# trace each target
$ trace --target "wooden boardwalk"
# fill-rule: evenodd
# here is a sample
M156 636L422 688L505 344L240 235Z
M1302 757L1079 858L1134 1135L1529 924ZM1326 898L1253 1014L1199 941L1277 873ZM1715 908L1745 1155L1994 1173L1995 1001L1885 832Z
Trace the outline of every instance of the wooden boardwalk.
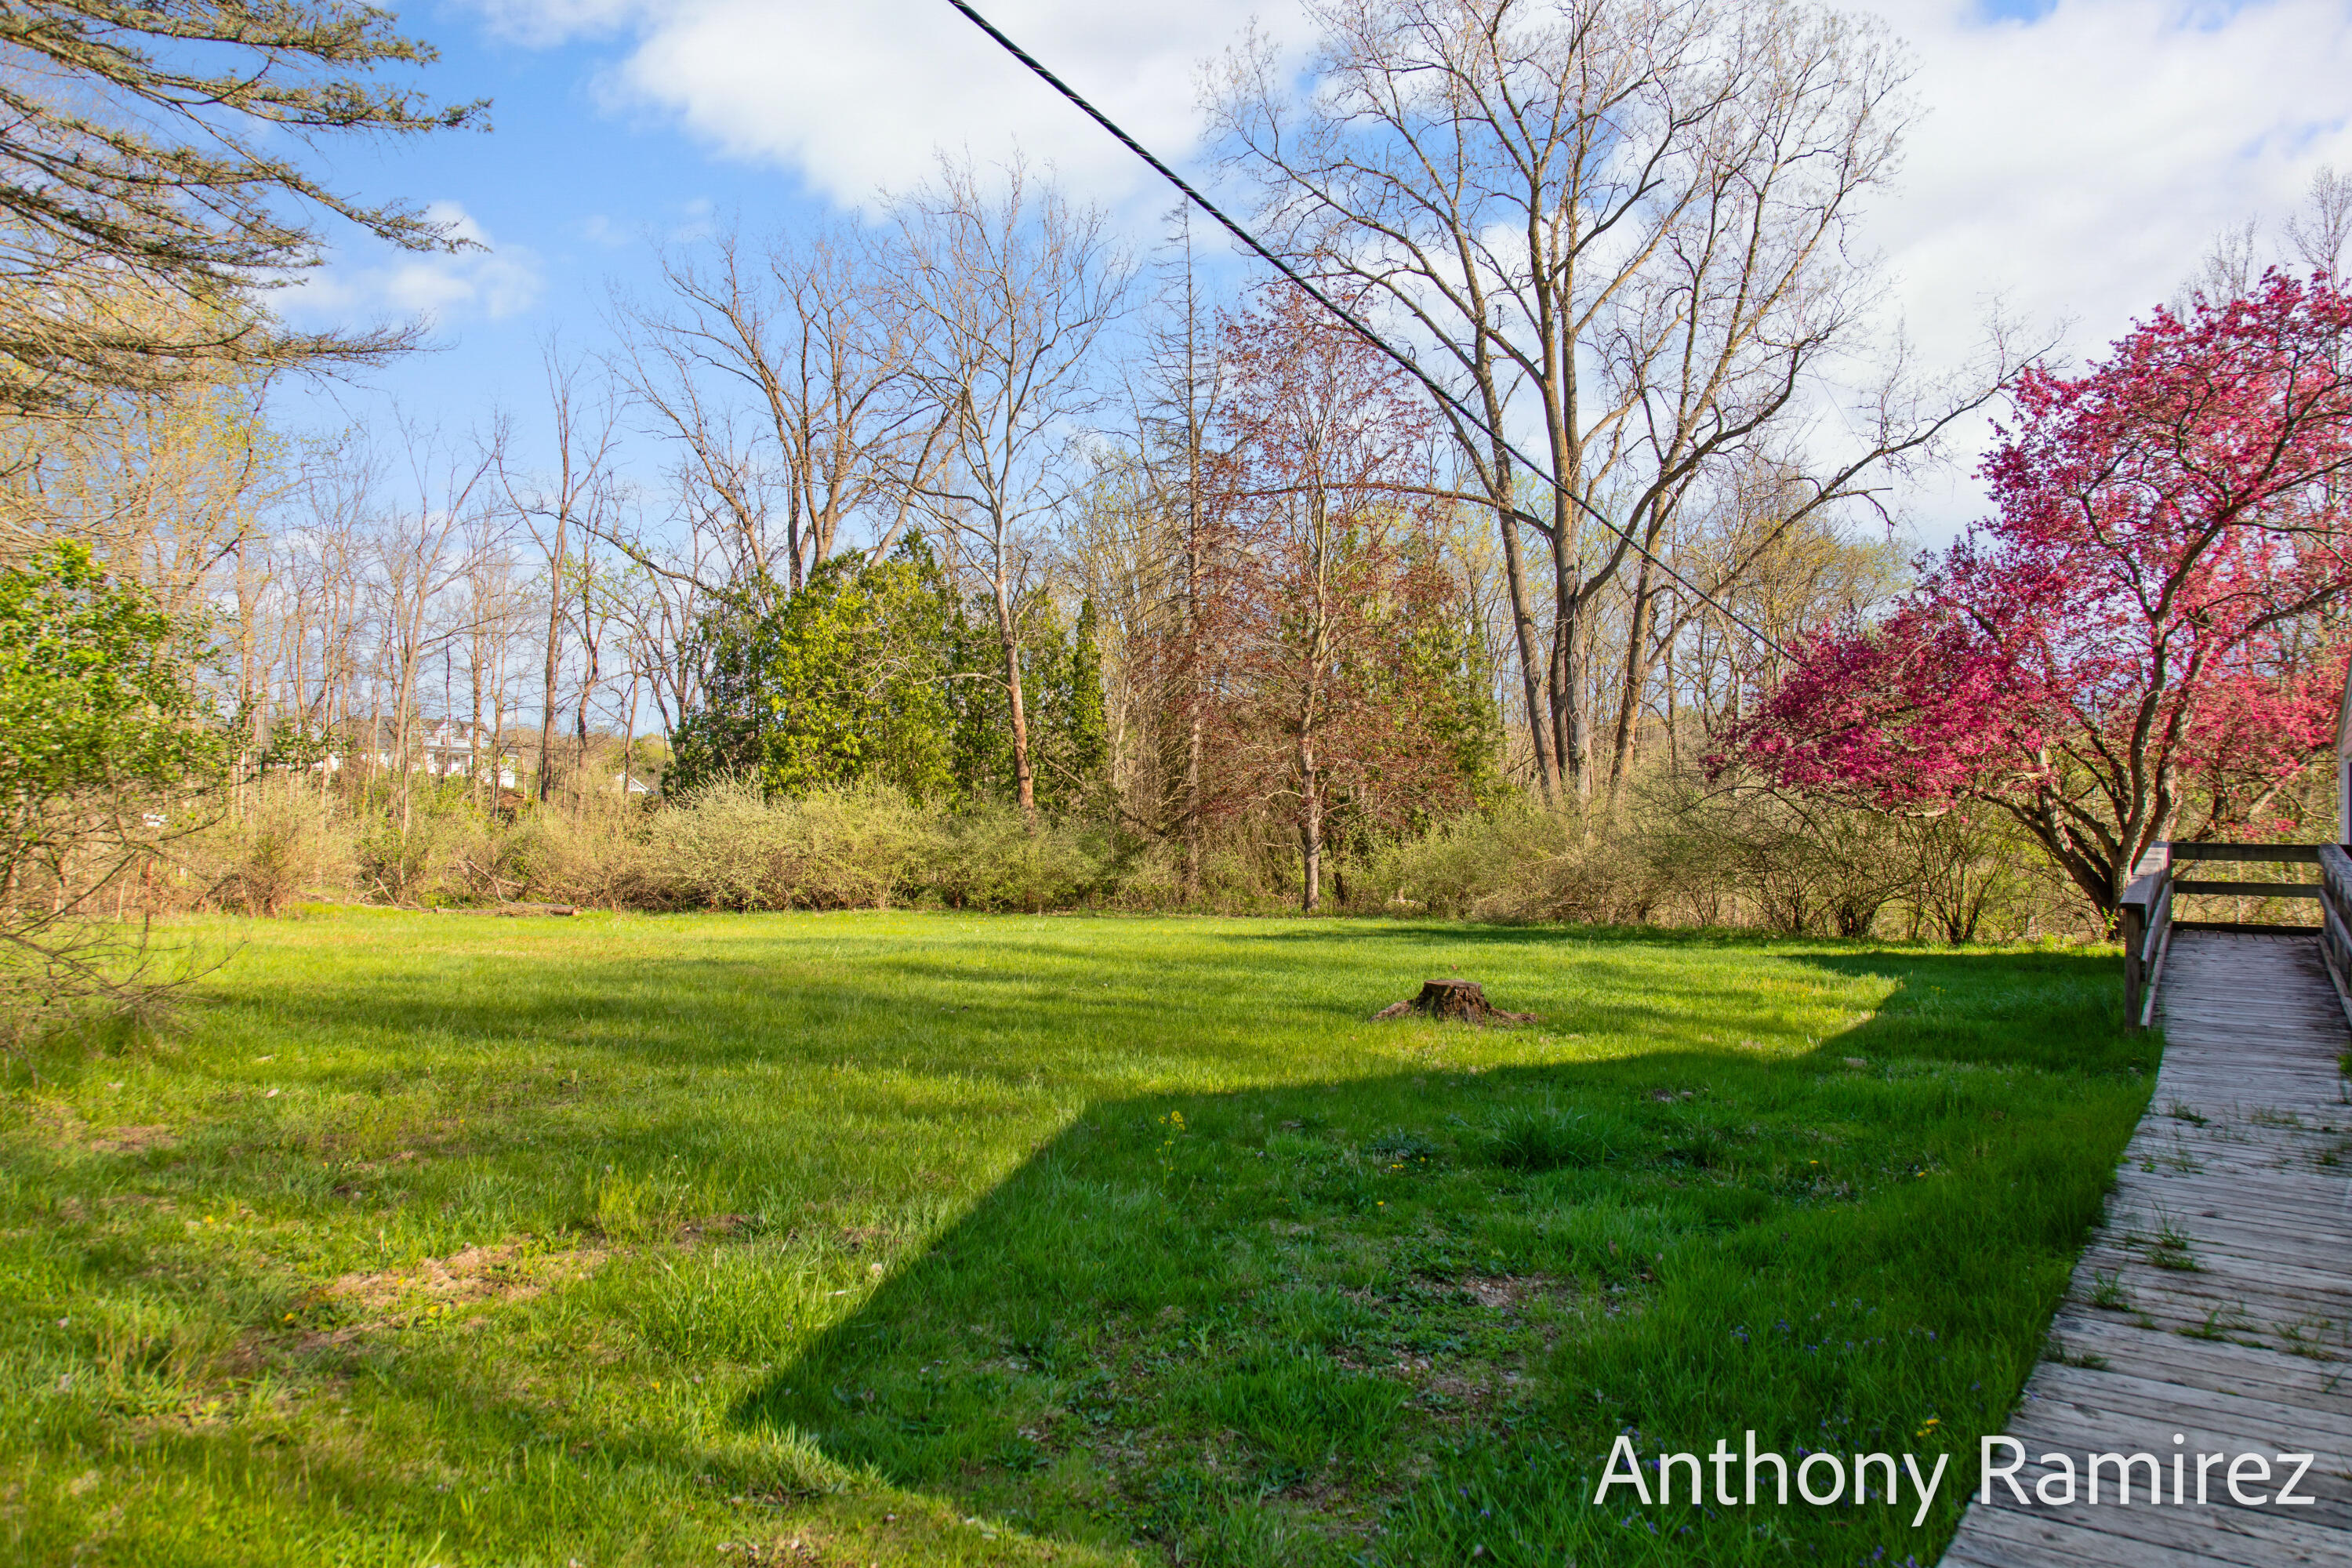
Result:
M1973 1500L1944 1563L1951 1568L2168 1568L2352 1563L2352 1129L2337 1059L2352 1039L2312 938L2177 930L2157 995L2167 1046L2150 1108L2127 1149L2105 1223L2083 1256L2053 1327L2052 1343L2008 1429L2028 1448L2020 1479L2032 1497L2044 1453L2069 1453L2081 1478L2089 1452L2157 1455L2168 1487L2165 1505L2116 1505L2113 1466L2099 1506L2021 1506L1997 1483L1993 1506ZM2195 1505L2195 1458L2188 1461L2189 1504L2176 1507L2168 1490L2173 1454L2315 1453L2299 1493L2319 1500L2311 1508L2243 1507L2230 1500L2223 1466L2211 1472L2209 1507Z

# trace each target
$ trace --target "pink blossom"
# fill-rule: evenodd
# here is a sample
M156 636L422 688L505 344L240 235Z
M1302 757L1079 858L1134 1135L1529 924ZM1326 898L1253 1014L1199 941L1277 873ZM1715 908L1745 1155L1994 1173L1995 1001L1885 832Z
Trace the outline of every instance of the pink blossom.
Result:
M1813 638L1759 713L1727 737L1726 753L1787 784L1894 810L1938 810L1974 798L2011 811L2104 910L2148 843L2184 830L2210 837L2275 825L2275 791L2329 746L2345 655L2323 638L2321 616L2352 584L2352 543L2345 531L2352 479L2352 294L2273 272L2247 299L2199 306L2188 320L2160 310L2079 378L2032 370L2013 388L2018 416L1982 467L1999 512L1930 563L1918 587L1877 625L1847 626Z

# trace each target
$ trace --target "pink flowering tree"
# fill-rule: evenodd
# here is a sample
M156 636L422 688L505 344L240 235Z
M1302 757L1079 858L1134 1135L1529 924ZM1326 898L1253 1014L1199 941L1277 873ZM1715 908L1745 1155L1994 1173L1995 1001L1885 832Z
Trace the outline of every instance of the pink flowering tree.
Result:
M1731 732L1718 763L1744 763L1773 782L1901 812L1939 812L1977 803L2012 814L2103 913L2111 913L2135 864L2154 841L2275 831L2278 792L2329 747L2344 667L2330 616L2352 583L2352 297L2323 278L2305 282L2273 273L2246 299L2199 305L2187 319L2160 310L2078 378L2030 371L2016 386L2017 416L1983 466L1999 511L1925 569L1923 582L1883 621L1818 635L1757 714Z

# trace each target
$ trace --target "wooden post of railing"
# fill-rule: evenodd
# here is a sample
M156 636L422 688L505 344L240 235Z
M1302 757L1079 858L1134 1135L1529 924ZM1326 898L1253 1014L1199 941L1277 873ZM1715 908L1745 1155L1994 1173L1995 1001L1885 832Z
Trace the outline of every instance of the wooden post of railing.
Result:
M2320 872L2322 925L2320 932L2322 957L2348 1021L2352 1021L2352 858L2344 847L2331 844L2319 846L2316 858Z
M2118 937L2122 945L2125 966L2124 985L2125 1016L2127 1027L2137 1028L2145 982L2141 955L2145 945L2147 910L2127 891L2118 909Z
M2119 932L2125 957L2125 1015L2127 1028L2147 1028L2152 1020L2155 999L2171 932L2172 866L2168 845L2154 845L2135 868L2136 874L2118 902Z

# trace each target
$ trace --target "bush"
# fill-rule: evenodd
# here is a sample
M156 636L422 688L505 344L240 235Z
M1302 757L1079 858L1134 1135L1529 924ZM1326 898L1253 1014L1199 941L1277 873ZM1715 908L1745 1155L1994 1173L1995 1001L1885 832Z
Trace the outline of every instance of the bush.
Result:
M364 896L396 905L415 905L438 889L442 877L453 858L450 853L467 824L435 810L428 801L420 800L412 805L409 821L404 826L388 810L359 835L354 847L359 886Z
M1390 842L1376 849L1368 865L1349 873L1354 907L1475 920L1523 920L1588 923L1645 920L1660 901L1662 890L1654 872L1623 833L1591 831L1579 815L1548 810L1525 797L1513 797L1488 810L1467 813L1416 839Z
M1111 879L1111 855L1107 843L1068 824L1042 818L1033 835L1015 808L981 805L950 820L930 881L941 900L958 909L1036 910L1072 907L1104 889Z
M353 872L353 847L348 829L330 798L307 778L279 775L255 783L244 805L190 840L184 853L208 905L257 916L273 916L306 892L344 886Z
M738 910L880 908L920 885L920 868L939 854L940 835L931 818L894 790L870 784L822 790L802 799L766 799L754 783L730 776L656 814L650 822L646 850L647 889L659 902Z
M453 855L452 889L468 898L495 901L525 899L552 902L622 906L658 900L647 882L645 813L630 808L616 812L608 809L577 816L559 810L530 810L508 821L478 821Z

